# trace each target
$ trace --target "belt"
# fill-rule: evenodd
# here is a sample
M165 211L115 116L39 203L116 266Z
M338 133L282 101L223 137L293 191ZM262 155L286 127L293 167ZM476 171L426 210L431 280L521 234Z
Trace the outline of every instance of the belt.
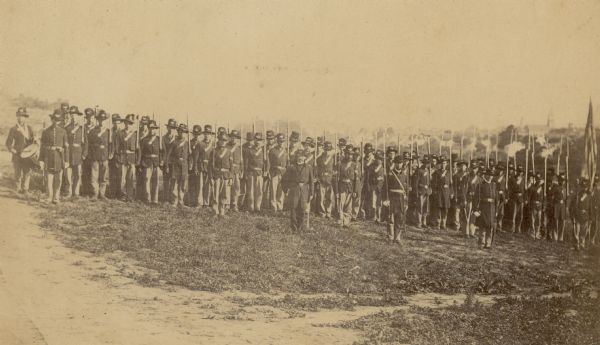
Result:
M426 184L420 184L417 186L422 187L428 187L428 185Z
M565 201L561 200L560 199L559 204L563 204L564 202Z
M391 189L388 191L395 193L405 194L405 191L400 189Z
M486 202L490 202L488 203L494 202L494 199L490 198L485 199L482 201Z
M286 167L284 166L276 166L276 168L281 169L286 169Z
M448 184L444 184L443 187L444 188L449 188L449 185Z
M73 144L70 146L75 147L79 147L82 145L78 144Z
M297 185L300 186L304 186L305 183L301 182L298 182Z
M204 162L208 162L208 160L201 160Z
M233 163L230 165L235 166L239 166L239 164Z
M97 144L93 144L92 146L98 148L103 148L106 146L102 144L99 145Z
M533 202L537 205L541 204L541 202L539 201L535 201Z
M344 179L342 180L341 181L341 182L348 183L352 182L351 181L350 179Z
M59 146L48 146L47 149L50 150L63 150L63 147Z
M504 192L502 191L497 192L500 194L504 194Z
M177 159L177 160L182 161L186 160L185 159L180 157L178 158Z
M229 169L221 168L220 171L223 172L229 172L230 170Z
M120 152L121 154L128 153L135 153L135 151L131 150L124 150Z
M156 158L158 157L158 154L148 154L150 155L146 155L145 157Z
M384 177L377 177L377 180L384 180Z
M523 193L519 192L518 191L517 196L521 196L522 194Z

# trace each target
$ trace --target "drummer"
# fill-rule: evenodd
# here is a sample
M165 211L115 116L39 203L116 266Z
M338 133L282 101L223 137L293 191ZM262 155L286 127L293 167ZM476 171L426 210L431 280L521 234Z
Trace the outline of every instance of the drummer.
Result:
M30 173L34 165L33 161L27 158L22 158L21 155L22 151L28 146L35 142L34 131L33 133L32 127L27 124L27 120L29 116L25 107L19 107L16 112L17 124L13 127L10 130L5 144L9 152L12 152L12 160L14 171L14 177L17 192L27 194L29 189Z

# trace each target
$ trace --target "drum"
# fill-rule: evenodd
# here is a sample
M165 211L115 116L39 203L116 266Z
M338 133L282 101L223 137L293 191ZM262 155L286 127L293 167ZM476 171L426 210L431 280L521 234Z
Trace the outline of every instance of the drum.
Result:
M36 143L32 143L24 148L20 155L21 158L31 164L32 167L36 167L40 165L38 164L39 152L39 145Z

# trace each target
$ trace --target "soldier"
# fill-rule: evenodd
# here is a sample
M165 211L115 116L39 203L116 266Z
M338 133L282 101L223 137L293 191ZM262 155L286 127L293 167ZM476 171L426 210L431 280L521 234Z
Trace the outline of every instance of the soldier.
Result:
M268 130L264 133L266 134L265 140L264 151L265 173L263 176L263 199L262 201L263 209L268 209L277 210L272 208L271 201L273 196L271 192L271 177L270 173L271 169L270 165L269 154L270 151L275 145L276 136L273 130Z
M285 134L278 133L275 146L268 151L268 162L270 179L269 190L271 209L274 211L279 211L283 210L284 194L280 184L282 176L283 176L288 165L287 153L283 145L285 142Z
M429 197L431 194L431 181L430 162L428 158L424 157L422 161L422 165L416 172L416 176L417 196L418 200L417 211L417 228L428 228L427 223L427 215L429 211Z
M240 192L241 196L239 206L245 209L247 194L246 188L248 172L247 171L247 167L248 156L253 145L254 136L254 132L246 132L246 142L242 146L242 159L243 163L242 172L240 183Z
M498 195L496 208L497 214L496 221L497 219L497 225L496 230L499 231L503 230L503 224L505 204L507 203L507 179L505 175L505 170L506 165L502 162L498 162L496 166L495 180ZM491 159L490 162L491 165Z
M175 119L169 119L166 125L167 131L161 139L161 152L160 157L162 160L160 164L163 170L163 191L164 195L163 198L165 203L172 203L172 196L170 182L171 184L171 172L168 168L169 163L166 159L167 150L175 139L178 125Z
M375 158L371 165L370 163L369 174L369 190L371 191L371 195L370 199L371 203L370 208L374 210L374 219L377 224L383 222L382 215L382 194L384 185L384 181L386 172L384 169L383 164L384 156L383 151L377 150L375 153Z
M293 130L289 138L289 145L288 149L289 155L290 157L294 157L296 153L297 150L302 149L302 146L300 142L300 136L298 132L294 131Z
M121 126L122 120L119 114L114 113L111 118L112 122L112 127L110 133L110 142L114 145L111 145L111 150L112 150L109 154L111 158L109 158L108 167L109 183L108 188L108 192L106 196L109 198L118 198L122 195L121 186L121 176L120 171L117 160L117 155L114 154L114 149L116 145L117 137L122 128Z
M338 223L344 227L348 227L351 221L352 205L352 199L356 197L358 192L357 191L358 185L357 183L356 168L355 164L352 159L352 149L345 149L343 158L339 164L337 177L338 175L339 211L339 221Z
M474 209L474 202L475 194L477 191L481 182L480 172L479 168L480 166L478 161L472 159L471 164L471 171L468 177L467 200L467 214L466 235L467 239L475 236L476 226L476 217L472 216Z
M138 163L135 172L135 179L136 183L135 187L136 193L136 199L144 201L148 199L149 197L145 195L146 191L145 186L144 173L144 169ZM138 142L138 148L142 148L140 144L142 139L147 136L149 131L148 126L151 118L145 115L140 117L137 130L138 132L137 138ZM137 155L137 162L140 159L141 151Z
M517 166L516 174L509 182L509 190L508 190L511 201L512 207L512 233L521 233L521 224L523 220L523 216L525 197L525 181L523 175L523 170L521 166Z
M364 182L364 174L362 165L361 160L362 159L360 147L355 147L353 150L353 161L356 167L357 181L357 190L356 197L353 198L352 203L352 221L356 221L360 215L364 217L364 213L361 212L362 203L362 193Z
M566 202L567 198L564 174L561 174L552 178L552 186L550 190L550 198L554 216L553 233L553 239L562 242L564 239L564 235L566 212Z
M177 134L172 142L167 146L167 150L165 158L165 162L167 162L167 171L170 177L171 181L169 182L171 198L171 205L175 207L184 207L184 197L186 189L188 174L189 144L184 134L189 132L188 131L186 124L180 123L177 129Z
M83 115L76 106L71 106L69 110L71 118L65 128L67 135L69 147L68 166L65 170L63 184L66 185L66 197L78 198L80 193L81 180L82 176L82 169L83 157L87 155L87 146L85 140L84 127L82 126L81 115Z
M571 199L570 212L574 217L575 220L573 230L574 242L575 240L574 249L576 250L585 249L586 245L585 241L589 234L589 230L592 202L592 198L589 187L589 180L586 178L582 178L576 195Z
M491 249L491 248L495 234L496 224L496 212L497 194L496 185L493 181L493 171L484 167L482 169L482 177L481 182L477 184L477 189L473 197L473 218L476 218L477 225L480 229L479 245L484 249Z
M448 211L451 205L452 194L453 192L450 186L452 178L448 169L448 160L443 155L438 162L441 167L434 172L432 180L432 186L434 189L433 195L434 195L435 204L439 211L437 223L440 228L445 230L447 225L447 219Z
M389 208L391 216L389 217L388 228L388 241L401 244L402 233L405 228L406 222L406 215L408 198L408 194L410 189L408 175L406 165L410 159L410 155L407 153L402 157L396 155L392 161L392 165L389 170L386 182L387 183L384 187L388 192L383 194L386 200L383 203Z
M82 156L82 163L81 186L81 195L83 196L92 197L92 188L91 175L92 161L86 151ZM86 121L83 127L84 129L84 146L87 150L89 146L88 141L89 134L96 125L95 112L92 108L86 108L84 111Z
M124 201L131 201L135 200L135 165L138 159L137 157L138 151L138 132L133 126L135 119L135 114L128 114L123 121L125 124L125 128L117 133L115 140L115 150L117 173L121 178L119 182L121 195L118 196Z
M202 169L203 164L202 160L204 159L203 154L203 148L202 141L200 137L203 132L201 125L193 125L192 132L192 137L190 141L191 155L190 161L191 163L191 172L189 176L188 189L188 204L192 207L198 207L203 206L204 201L202 191L203 184L206 180L206 173Z
M144 197L144 201L149 204L158 205L158 170L160 163L160 139L155 132L159 127L154 120L149 120L147 124L147 134L140 140L140 154L137 156L138 158L137 164L142 172L143 180L143 185L145 190Z
M55 204L59 203L60 199L60 188L61 188L63 168L68 167L69 146L66 131L59 125L63 119L61 110L57 109L50 116L53 123L43 131L41 138L41 146L39 159L40 165L45 174L47 190L47 202L51 202Z
M315 140L311 137L306 137L302 143L305 156L305 163L312 171L314 176L316 169L316 145ZM308 212L310 212L311 208L309 204L307 208ZM314 190L316 186L311 186L312 190Z
M467 170L467 162L460 160L457 163L457 171L453 177L453 190L455 209L455 223L457 231L461 231L461 223L465 224L465 233L467 233L468 223L468 217L467 208L468 202L467 200L469 176Z
M27 124L27 120L29 116L25 107L19 107L16 112L17 124L10 129L5 144L6 148L12 155L12 159L11 159L14 171L14 178L17 192L27 194L29 190L30 178L30 174L31 170L34 166L30 160L21 158L21 153L24 148L35 142L34 133L32 127Z
M213 209L216 215L220 216L224 216L230 204L231 186L231 168L232 158L230 149L226 145L228 138L227 133L222 133L218 136L217 146L214 153L214 158L211 159L212 174L211 172L213 191L212 193L213 197Z
M332 211L335 199L333 184L334 158L333 147L331 141L325 141L323 147L323 151L317 159L317 165L316 174L319 186L319 190L318 211L321 216L327 218L332 218Z
M229 136L229 142L227 146L231 153L231 200L231 209L236 212L239 210L242 179L243 165L242 149L236 140L241 140L241 135L239 131L235 130L232 130Z
M312 188L314 179L312 170L304 164L306 157L302 149L296 150L294 163L287 168L281 182L283 190L288 196L288 202L290 213L291 228L293 232L298 232L302 231L304 222L304 216L307 212L307 206L312 198L313 194Z
M544 182L540 174L538 173L534 175L534 184L530 188L528 192L528 200L530 216L531 228L531 236L533 239L537 239L541 238L541 227L544 196Z
M263 150L263 138L262 133L254 133L254 145L248 149L247 158L245 161L246 167L246 210L260 212L262 203L263 182L263 178L265 166Z
M200 183L199 188L198 204L204 207L210 207L213 198L212 195L211 175L210 177L211 169L210 162L213 157L215 146L216 144L212 138L216 135L212 130L212 125L204 125L203 138L197 151L197 155L194 159L196 160L200 176L199 183Z
M90 132L88 136L88 157L91 161L91 173L92 197L100 199L106 199L106 190L108 179L108 161L113 158L112 141L112 135L109 128L104 123L109 118L104 110L99 110L96 116L98 124Z
M373 205L370 173L371 175L372 166L375 161L375 151L371 143L365 143L363 150L363 182L362 189L361 193L363 198L363 202L361 203L365 216L365 220L373 220L375 216L375 211L372 206Z

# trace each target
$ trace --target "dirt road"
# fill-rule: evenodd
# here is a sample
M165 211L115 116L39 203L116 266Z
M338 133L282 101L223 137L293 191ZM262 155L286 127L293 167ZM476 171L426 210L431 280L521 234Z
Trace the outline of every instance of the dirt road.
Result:
M132 267L119 253L98 257L66 248L50 234L39 228L38 206L19 199L5 188L0 188L0 209L3 215L0 227L0 344L225 344L318 344L349 344L358 339L354 331L313 325L351 319L377 311L381 308L362 308L355 311L327 311L294 315L269 307L241 307L229 301L230 293L218 294L192 291L175 288L154 288L138 286L122 272Z

